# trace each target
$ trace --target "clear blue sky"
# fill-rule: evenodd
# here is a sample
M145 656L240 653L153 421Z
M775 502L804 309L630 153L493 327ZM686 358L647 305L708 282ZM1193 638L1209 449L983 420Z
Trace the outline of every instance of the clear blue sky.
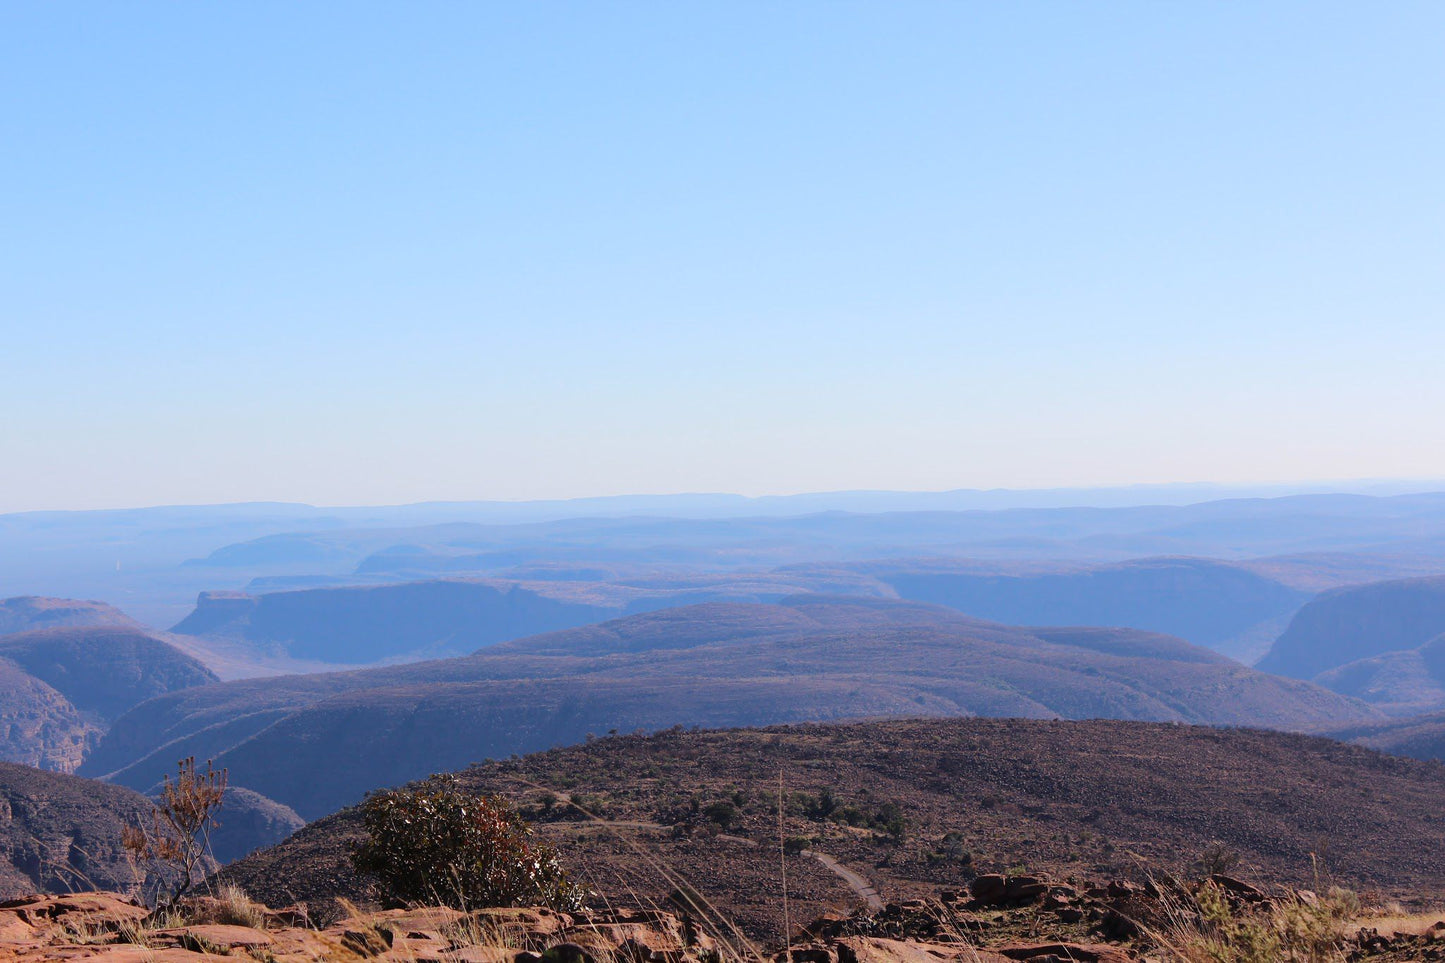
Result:
M16 1L0 7L0 510L270 499L332 504L706 490L746 492L1445 476L1445 3L1272 3L45 3Z

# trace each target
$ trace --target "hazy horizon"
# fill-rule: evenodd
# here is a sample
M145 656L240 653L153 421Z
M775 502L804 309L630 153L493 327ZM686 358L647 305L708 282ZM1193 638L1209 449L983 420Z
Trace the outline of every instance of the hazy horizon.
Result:
M1304 495L1362 495L1385 497L1445 492L1445 479L1367 478L1244 482L1185 481L1112 485L1017 488L897 489L849 489L750 493L721 491L627 492L530 499L423 499L409 502L317 503L275 499L241 501L106 505L86 508L46 508L0 509L0 516L237 508L269 506L318 510L344 510L434 508L443 512L448 506L564 506L600 503L659 503L697 501L703 509L709 504L734 501L758 504L875 497L919 498L959 496L1001 500L998 506L982 505L978 508L1015 507L1043 497L1049 507L1108 505L1115 507L1155 504L1178 505L1239 498L1277 498ZM1142 499L1135 502L1128 497L1136 492ZM1080 496L1076 503L1068 501L1070 496Z
M3 259L5 377L0 382L0 511L273 500L325 505L568 498L628 493L1079 488L1179 481L1445 477L1441 238L1445 8L1435 4L1101 5L798 4L769 7L618 5L10 6L0 12L1 130L6 138Z

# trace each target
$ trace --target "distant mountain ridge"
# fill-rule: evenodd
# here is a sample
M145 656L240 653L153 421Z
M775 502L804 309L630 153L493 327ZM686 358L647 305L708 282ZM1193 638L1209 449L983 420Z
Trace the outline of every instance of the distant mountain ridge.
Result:
M533 568L528 581L458 578L339 587L298 588L257 594L210 592L201 594L196 609L173 629L175 633L242 642L259 652L283 651L291 657L321 662L363 664L462 654L485 645L667 607L715 601L777 602L799 594L855 595L866 598L896 598L940 604L981 619L1008 624L1094 625L1134 628L1174 635L1248 662L1254 660L1311 594L1239 564L1210 559L1165 557L1099 565L1009 565L941 559L910 559L733 573L630 575L599 569Z
M1315 677L1315 681L1334 691L1366 701L1393 715L1406 715L1445 708L1445 632L1417 648L1392 652L1355 661L1324 672Z
M758 499L705 495L627 497L547 503L443 503L392 507L331 509L277 504L177 507L124 511L0 514L0 595L45 593L122 601L127 612L154 626L175 624L202 590L240 590L254 579L355 580L359 571L369 582L455 576L520 577L513 571L551 564L577 568L624 565L646 570L729 571L886 558L945 556L995 559L1112 562L1141 557L1190 555L1234 559L1352 552L1370 559L1366 567L1376 579L1439 572L1445 561L1445 495L1425 484L1316 486L1322 489L1353 488L1375 494L1290 493L1288 486L1249 489L1177 486L1063 492L840 493Z
M1445 710L1400 719L1334 730L1325 733L1333 738L1352 742L1385 752L1425 760L1445 761Z
M1367 701L1392 715L1403 716L1445 708L1445 577L1438 576L1377 582L1326 592L1302 608L1259 664L1260 669L1298 678L1310 678L1333 690Z
M950 571L945 563L932 568L902 564L873 564L863 568L905 598L946 605L979 618L1011 624L1126 626L1175 635L1250 663L1259 656L1291 615L1312 596L1241 566L1208 559L1184 558L1152 558L1105 565L1078 567L1074 570L1015 574L990 574Z

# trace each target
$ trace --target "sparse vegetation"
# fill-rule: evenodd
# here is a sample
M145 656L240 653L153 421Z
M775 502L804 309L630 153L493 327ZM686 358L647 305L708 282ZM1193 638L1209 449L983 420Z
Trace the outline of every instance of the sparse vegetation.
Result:
M215 923L245 926L255 928L263 928L266 920L265 908L251 899L242 888L232 882L223 882L217 887L215 905Z
M1250 904L1232 898L1224 888L1206 879L1186 898L1174 896L1167 900L1169 924L1162 932L1152 934L1171 963L1343 963L1347 958L1347 925L1360 911L1359 901L1351 891L1334 888L1325 896L1310 896Z
M529 826L502 797L468 792L451 776L436 776L413 787L370 794L362 808L366 837L351 853L355 870L378 881L388 902L431 902L463 909L534 905L566 910L580 905L582 890L565 874L551 845L534 840Z
M967 885L977 876L1011 869L1061 879L1138 879L1149 873L1183 874L1215 841L1242 854L1250 881L1310 889L1314 878L1297 854L1317 850L1322 832L1332 837L1330 870L1337 881L1389 897L1432 896L1439 892L1437 854L1445 836L1438 814L1445 773L1433 766L1292 734L1116 722L1044 722L977 719L879 722L619 737L468 769L457 777L472 792L505 794L530 810L564 786L606 803L608 818L630 827L609 832L591 822L553 818L534 827L564 855L570 871L600 893L643 907L662 902L686 880L753 936L772 939L778 933L779 847L776 771L787 771L782 838L807 837L810 849L858 872L885 899ZM227 873L264 902L305 900L319 906L331 895L364 896L365 888L334 855L364 831L356 810L313 823L279 848L229 867ZM814 858L788 861L789 905L800 922L859 896ZM702 814L715 801L734 802L738 790L748 793L739 825L722 834ZM902 841L865 824L892 801L906 820ZM633 843L676 871L676 880L639 874ZM1249 807L1267 798L1274 833L1258 833L1260 814ZM803 813L807 796L818 802L813 812L833 811L833 819L812 819ZM855 827L841 817L851 806L863 817ZM1366 782L1376 790L1370 801L1355 793Z

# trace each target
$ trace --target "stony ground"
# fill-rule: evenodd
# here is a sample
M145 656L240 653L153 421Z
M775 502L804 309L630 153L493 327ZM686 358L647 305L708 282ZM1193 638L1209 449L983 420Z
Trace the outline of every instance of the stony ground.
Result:
M110 892L28 897L0 904L0 961L76 960L109 963L180 963L209 960L255 960L264 963L378 960L399 963L905 963L1157 963L1182 959L1168 950L1171 921L1189 913L1190 891L1122 881L1079 887L1034 876L985 875L965 888L846 915L832 914L794 927L788 946L759 946L680 893L672 911L590 909L571 914L542 909L491 909L466 912L440 907L382 910L348 907L345 916L327 925L316 924L301 906L274 911L242 899L195 898L164 914ZM1381 963L1445 961L1445 913L1435 915L1362 913L1340 926L1337 945L1327 959ZM1268 894L1229 877L1215 877L1213 884L1242 918L1283 906L1307 906L1318 898L1307 892Z

